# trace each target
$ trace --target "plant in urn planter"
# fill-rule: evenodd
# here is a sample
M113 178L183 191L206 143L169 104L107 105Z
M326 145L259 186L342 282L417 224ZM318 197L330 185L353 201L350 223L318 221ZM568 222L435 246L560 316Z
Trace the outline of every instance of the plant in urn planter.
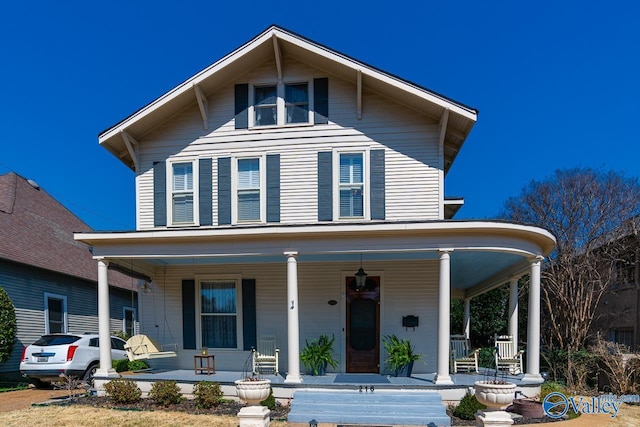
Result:
M243 378L235 381L237 395L239 399L246 402L248 406L242 408L238 413L239 423L239 427L252 427L261 426L268 427L270 423L270 410L259 403L264 400L269 396L271 389L271 381L254 374L248 375L249 370L248 367L251 366L252 358L251 354L245 365Z

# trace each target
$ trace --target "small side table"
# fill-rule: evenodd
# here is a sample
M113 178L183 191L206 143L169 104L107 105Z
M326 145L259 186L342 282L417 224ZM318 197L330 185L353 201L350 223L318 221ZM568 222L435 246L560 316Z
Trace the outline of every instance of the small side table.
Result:
M216 373L215 368L215 355L211 354L202 355L197 353L194 357L194 370L195 374L203 374L206 372L207 375L214 374Z

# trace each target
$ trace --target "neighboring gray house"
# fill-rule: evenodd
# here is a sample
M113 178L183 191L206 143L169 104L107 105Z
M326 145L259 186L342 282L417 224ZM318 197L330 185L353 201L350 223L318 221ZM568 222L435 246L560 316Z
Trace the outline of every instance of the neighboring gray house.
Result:
M163 343L178 342L178 358L157 360L157 367L189 369L202 346L214 350L218 369L240 371L261 336L277 336L281 367L288 383L302 383L299 352L306 341L323 334L334 335L339 372L385 373L383 336L391 334L410 339L427 362L414 367L415 373L436 373L436 385L454 384L449 372L449 310L451 298L469 299L530 273L531 277L528 328L526 381L539 383L540 263L555 247L555 238L542 228L498 221L454 221L450 218L463 201L445 198L445 178L477 119L476 110L333 50L275 25L100 134L99 143L134 172L136 191L136 231L116 233L78 232L74 238L93 246L101 296L108 294L108 268L127 266L153 278L150 294L141 294L141 330L154 335L161 325L171 325ZM108 306L101 300L100 323L108 321ZM99 370L98 377L117 376L113 370ZM110 352L103 352L102 366L110 365ZM367 272L366 280L358 282L355 272ZM407 326L407 318L419 320Z
M98 331L97 304L97 271L88 246L73 239L73 232L92 230L91 228L32 181L25 179L14 173L0 175L0 286L4 288L15 306L18 328L17 339L12 356L7 362L0 364L0 375L17 372L23 347L32 343L40 336L47 333L64 332L78 333ZM109 276L111 310L110 321L110 331L124 330L131 333L137 329L137 280L114 271Z

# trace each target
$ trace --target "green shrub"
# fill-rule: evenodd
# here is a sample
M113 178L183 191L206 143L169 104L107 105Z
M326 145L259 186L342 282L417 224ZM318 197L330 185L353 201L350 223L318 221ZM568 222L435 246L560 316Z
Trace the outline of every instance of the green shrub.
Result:
M115 379L105 384L105 389L112 400L116 403L127 404L139 401L142 393L140 389L137 386L135 382L130 380L119 378L120 379Z
M453 415L458 418L466 420L475 420L475 413L479 410L486 409L486 406L479 403L474 394L467 393L461 400L458 406L455 407L453 411Z
M17 327L15 312L15 308L11 300L8 295L2 287L0 287L0 364L8 360L13 350L16 336Z
M138 360L130 361L127 359L122 359L120 360L114 360L112 363L113 367L117 372L132 371L142 370L148 368L148 364L142 360Z
M201 381L195 385L193 393L197 407L207 409L219 405L223 400L223 393L219 383L207 381Z
M112 361L112 365L115 371L118 372L128 371L129 369L129 363L128 359L123 359L119 360L114 360Z
M480 349L478 357L478 362L480 367L495 367L495 357L493 353L494 349L489 347L484 347Z
M121 330L113 332L112 331L112 336L115 336L120 338L124 340L125 341L127 341L130 337L127 333Z
M559 392L567 395L565 387L562 383L558 382L550 381L546 381L541 384L540 400L542 401L549 394L555 392Z
M173 404L177 404L181 402L183 398L176 381L157 381L152 386L149 393L149 397L157 404L162 406L167 407Z
M137 371L147 369L149 368L149 365L143 360L136 360L132 361L128 361L128 370L131 371Z
M268 408L271 410L275 410L276 408L276 402L275 398L273 394L273 389L270 389L270 392L268 397L264 400L260 402L260 405Z

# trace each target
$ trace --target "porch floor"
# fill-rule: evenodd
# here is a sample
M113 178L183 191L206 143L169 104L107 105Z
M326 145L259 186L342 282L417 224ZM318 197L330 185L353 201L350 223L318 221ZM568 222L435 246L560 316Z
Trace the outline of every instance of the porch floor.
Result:
M435 385L435 373L427 374L414 374L410 377L396 377L372 373L368 374L358 374L328 373L323 376L302 375L303 383L285 383L286 374L273 375L263 374L262 378L271 380L272 387L297 389L304 388L338 388L342 389L355 388L362 386L372 386L376 388L431 389L438 390L452 388L467 388L472 387L475 381L494 379L493 370L485 370L481 368L480 373L466 373L450 374L454 385ZM242 378L243 373L238 371L218 371L214 374L197 374L192 370L187 369L173 370L154 369L149 371L128 374L127 378L138 381L152 382L164 380L173 380L179 383L196 383L203 380L217 382L221 384L234 386L234 381ZM522 382L523 375L504 375L499 373L497 379L510 381L519 386L539 386L539 384Z

